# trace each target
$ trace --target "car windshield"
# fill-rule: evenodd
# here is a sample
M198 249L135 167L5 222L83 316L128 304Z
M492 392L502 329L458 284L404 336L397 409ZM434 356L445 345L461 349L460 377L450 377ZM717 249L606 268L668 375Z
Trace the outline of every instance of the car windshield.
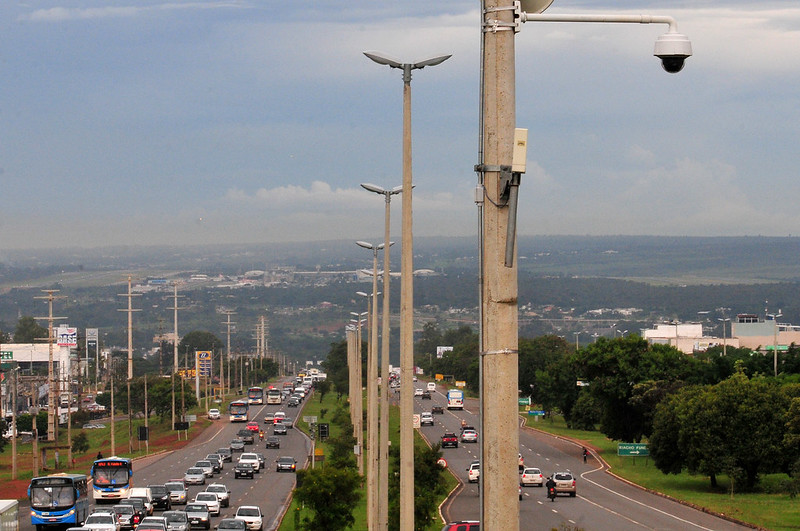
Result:
M227 492L225 487L221 485L210 485L206 490L209 492L217 493L218 492Z
M187 474L192 475L199 475L203 473L202 469L198 468L191 468L187 470Z
M188 504L186 507L186 512L206 512L208 507L204 504Z
M241 507L237 512L237 516L259 516L259 512L257 508L253 508Z
M196 496L196 500L199 501L217 501L217 497L215 493L209 492L207 493L198 493Z
M186 513L181 511L169 511L164 513L164 517L166 518L169 523L176 522L185 522L187 519Z
M556 473L555 476L555 480L570 480L572 479L572 475L568 473Z
M181 491L185 489L185 487L180 483L169 483L165 485L166 489L167 490L171 492Z
M87 524L109 524L114 525L114 518L109 514L95 514L89 516L86 521Z
M243 521L231 519L224 519L218 524L218 529L235 529L240 530L244 529L246 525Z

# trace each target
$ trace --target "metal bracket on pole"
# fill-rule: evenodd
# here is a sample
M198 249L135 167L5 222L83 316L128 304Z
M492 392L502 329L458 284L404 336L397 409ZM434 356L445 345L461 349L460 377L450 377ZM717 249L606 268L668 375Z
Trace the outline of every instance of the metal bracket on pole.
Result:
M519 5L515 1L515 5L509 6L497 7L485 9L483 13L485 18L486 14L504 11L512 11L515 13L514 22L506 22L494 19L484 21L482 25L482 31L485 33L495 33L499 31L514 31L515 33L519 32L520 23L519 20Z
M502 350L498 350L484 351L480 352L480 356L494 355L507 354L518 354L518 350L516 349L500 349Z

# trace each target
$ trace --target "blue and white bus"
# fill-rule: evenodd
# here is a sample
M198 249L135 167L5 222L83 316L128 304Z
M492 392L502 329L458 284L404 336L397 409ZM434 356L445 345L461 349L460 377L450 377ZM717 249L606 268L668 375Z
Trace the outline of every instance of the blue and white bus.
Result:
M132 484L132 463L131 459L113 456L108 458L95 460L91 469L91 475L93 482L93 497L98 504L107 501L112 503L128 497L128 491Z
M86 475L60 474L56 474L48 476L36 477L32 479L28 489L28 495L31 506L31 523L39 531L51 526L61 528L82 526L89 512L89 503L87 481Z
M264 392L263 388L259 387L252 387L248 389L248 403L251 405L263 405L264 401Z
M229 416L230 422L247 422L249 419L249 406L247 400L238 400L230 403L229 408Z

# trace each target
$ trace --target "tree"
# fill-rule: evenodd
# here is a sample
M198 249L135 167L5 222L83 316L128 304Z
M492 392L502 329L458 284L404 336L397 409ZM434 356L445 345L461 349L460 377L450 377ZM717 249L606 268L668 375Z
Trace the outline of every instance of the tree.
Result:
M313 518L304 518L301 528L308 530L327 530L334 531L346 529L352 526L355 522L353 515L353 508L360 498L359 486L360 478L357 471L352 468L325 467L297 471L297 482L299 486L295 490L295 498L313 511Z
M748 380L740 363L738 372L728 379L713 386L684 388L664 401L657 407L650 444L651 455L657 467L665 473L679 473L684 467L691 473L701 473L709 476L713 487L717 485L716 477L721 474L742 478L745 489L753 489L760 473L786 470L790 460L784 445L785 424L791 401L776 382L759 377Z
M72 445L72 449L74 453L82 454L89 450L89 445L87 437L85 432L81 431L80 433L73 438Z
M322 365L326 372L327 378L339 394L348 394L349 388L349 368L347 356L347 341L343 340L335 343L331 343L329 352Z
M217 351L224 347L224 343L211 332L195 330L184 335L179 344L179 353L199 351Z
M33 343L37 340L46 339L48 336L48 329L38 324L33 316L24 316L19 319L14 332L14 343Z

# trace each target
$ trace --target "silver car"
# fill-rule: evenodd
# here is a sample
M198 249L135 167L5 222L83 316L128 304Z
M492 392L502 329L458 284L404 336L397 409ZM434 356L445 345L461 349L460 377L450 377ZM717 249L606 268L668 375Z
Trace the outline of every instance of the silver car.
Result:
M206 459L207 460L201 460L196 462L194 466L202 469L206 477L212 477L214 473L214 469L213 465L211 461Z
M187 492L185 487L183 481L171 481L164 484L169 492L171 504L176 505L185 505L187 502Z
M206 476L202 468L196 467L190 467L187 471L184 477L184 484L188 485L195 484L205 484L205 480Z
M168 526L168 531L189 531L190 525L188 518L187 513L183 511L165 511L162 515L167 520Z

